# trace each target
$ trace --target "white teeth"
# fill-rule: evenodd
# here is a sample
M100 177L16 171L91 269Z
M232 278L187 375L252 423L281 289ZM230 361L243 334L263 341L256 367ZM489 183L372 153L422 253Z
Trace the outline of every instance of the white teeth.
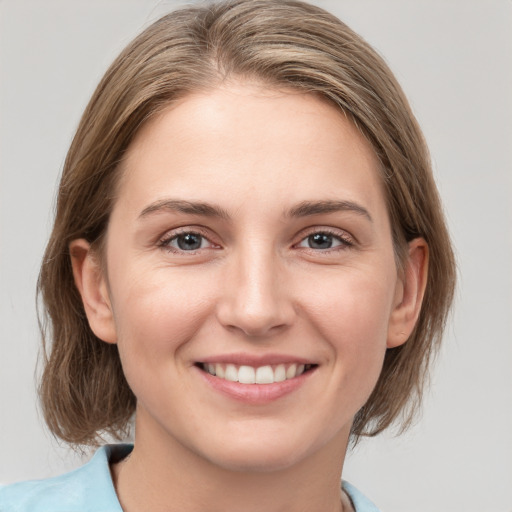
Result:
M238 373L238 380L240 383L247 384L254 384L255 382L255 369L249 366L240 366Z
M244 365L238 367L233 364L224 364L218 363L214 364L206 363L202 365L204 370L213 376L233 382L239 382L243 384L271 384L276 382L280 382L300 376L306 371L312 368L311 364L306 365L293 363L288 366L284 364L280 364L275 366L267 365L255 368L250 366Z
M227 365L226 366L225 376L224 378L229 381L236 382L238 381L238 371L234 364L229 364Z
M285 366L282 364L277 366L274 372L274 381L277 382L281 382L285 380L286 380L286 371Z
M273 383L274 381L274 373L271 366L265 366L257 368L255 378L255 382L259 384L266 384Z
M286 378L289 379L290 379L296 376L296 364L291 364L286 371Z
M221 378L225 378L225 372L223 366L220 364L216 364L215 367L215 375Z

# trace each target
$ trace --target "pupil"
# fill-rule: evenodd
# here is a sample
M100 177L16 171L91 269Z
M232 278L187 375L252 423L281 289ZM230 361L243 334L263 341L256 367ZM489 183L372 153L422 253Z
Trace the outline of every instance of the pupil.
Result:
M202 236L190 233L179 236L177 240L178 246L181 250L195 250L201 248L201 237Z
M311 248L322 249L329 249L332 245L332 236L327 234L321 233L317 233L309 236L309 245Z

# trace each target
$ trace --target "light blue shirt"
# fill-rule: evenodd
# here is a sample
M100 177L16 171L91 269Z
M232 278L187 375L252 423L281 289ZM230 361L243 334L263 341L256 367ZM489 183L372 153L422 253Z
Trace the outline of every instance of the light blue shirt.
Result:
M109 467L109 461L120 460L128 455L132 449L132 445L120 444L105 446L99 449L88 463L73 471L60 476L41 480L22 482L0 487L0 512L123 512L117 497L112 480ZM352 500L356 512L379 512L375 506L355 488L347 482L343 482L343 487Z

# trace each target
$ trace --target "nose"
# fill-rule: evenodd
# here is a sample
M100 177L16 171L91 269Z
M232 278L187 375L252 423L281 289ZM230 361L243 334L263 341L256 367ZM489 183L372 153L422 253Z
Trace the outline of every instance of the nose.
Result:
M253 248L237 255L228 263L228 267L222 287L222 297L217 306L217 316L219 321L224 327L241 332L250 337L263 337L272 335L285 329L291 325L295 314L290 285L287 281L286 274L279 262L279 258L270 250L257 250Z

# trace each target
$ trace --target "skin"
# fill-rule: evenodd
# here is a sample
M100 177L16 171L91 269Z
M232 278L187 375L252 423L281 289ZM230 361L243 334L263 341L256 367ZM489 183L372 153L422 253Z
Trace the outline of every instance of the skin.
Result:
M353 417L368 398L378 378L386 349L405 342L418 316L425 284L428 250L421 238L410 243L404 275L397 272L385 199L375 156L367 141L338 110L313 95L273 90L251 83L232 82L210 92L189 95L144 126L134 140L121 167L122 176L108 228L103 266L84 239L70 245L75 276L93 332L107 343L117 343L127 379L137 398L135 449L129 459L112 468L115 485L124 511L253 511L351 510L349 501L340 494L339 482ZM269 354L302 359L316 365L293 392L261 404L236 399L211 387L196 363L225 354L264 358ZM173 200L206 203L221 211L221 216L175 210ZM299 204L344 200L343 209L297 214ZM197 233L202 247L193 251L181 250L178 243L189 232ZM325 233L329 248L311 246L314 233Z

